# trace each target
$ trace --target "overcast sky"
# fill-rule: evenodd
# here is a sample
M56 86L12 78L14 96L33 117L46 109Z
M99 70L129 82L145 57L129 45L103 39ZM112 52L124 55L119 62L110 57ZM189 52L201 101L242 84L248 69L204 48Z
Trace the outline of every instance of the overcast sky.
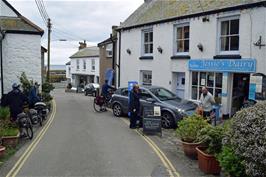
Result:
M68 0L44 0L44 3L49 16L51 18L53 26L52 32L51 55L51 64L64 64L69 60L69 56L76 52L78 47L78 41L87 40L89 45L96 45L110 36L112 25L119 25L119 23L124 21L128 16L144 2L144 0ZM20 13L42 28L46 30L44 23L39 13L34 0L8 0ZM47 48L47 34L46 31L42 38L42 45ZM61 42L60 39L67 39L67 42Z

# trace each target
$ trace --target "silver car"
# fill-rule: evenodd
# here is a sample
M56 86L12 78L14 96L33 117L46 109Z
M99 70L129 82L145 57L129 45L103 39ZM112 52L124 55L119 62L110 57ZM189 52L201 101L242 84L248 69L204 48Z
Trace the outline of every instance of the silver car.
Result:
M182 119L183 117L188 116L194 114L197 107L197 105L191 101L185 100L178 97L173 93L166 89L162 87L154 86L140 86L140 92L141 112L144 106L150 106L155 105L161 107L162 123L163 128L173 128L177 126L178 121ZM127 115L128 111L128 88L119 88L112 96L112 104L113 114L118 117L123 115Z

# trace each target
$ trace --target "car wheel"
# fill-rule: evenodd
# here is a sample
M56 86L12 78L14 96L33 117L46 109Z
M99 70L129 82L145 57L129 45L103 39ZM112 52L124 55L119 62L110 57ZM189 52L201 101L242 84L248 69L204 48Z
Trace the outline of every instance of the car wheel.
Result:
M174 126L174 119L172 115L173 114L171 114L168 112L163 112L162 115L162 127L168 129L175 127Z
M87 91L84 91L85 96L89 96L88 95Z
M113 105L113 112L114 116L118 117L122 116L122 109L121 105L116 103L116 104Z

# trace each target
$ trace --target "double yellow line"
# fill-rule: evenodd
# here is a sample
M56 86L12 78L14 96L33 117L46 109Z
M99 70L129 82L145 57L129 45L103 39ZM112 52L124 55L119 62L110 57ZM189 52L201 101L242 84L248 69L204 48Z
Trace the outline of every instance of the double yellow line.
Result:
M157 146L155 142L149 138L150 137L145 136L137 130L135 130L136 133L141 136L144 140L153 150L160 159L163 164L167 170L170 176L171 177L181 177L179 173L177 172L175 168L171 162L158 146ZM123 122L127 124L129 127L129 121L123 118L122 117Z
M53 121L56 113L56 103L53 99L53 107L51 115L48 121L43 128L36 137L26 150L13 167L6 176L7 177L15 177L18 173L26 161L29 157L40 141L43 137Z

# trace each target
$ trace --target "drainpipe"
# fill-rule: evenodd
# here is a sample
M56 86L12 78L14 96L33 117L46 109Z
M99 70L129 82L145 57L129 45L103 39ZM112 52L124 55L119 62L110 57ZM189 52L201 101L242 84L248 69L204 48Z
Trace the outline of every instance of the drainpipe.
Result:
M4 30L3 32L0 27L0 61L1 75L1 96L5 95L4 94L4 89L3 74L3 56L2 52L3 54L2 46L2 42L5 36Z
M114 35L110 34L110 38L112 42L112 53L113 51L112 56L112 67L113 71L116 71L115 66L116 61L115 60L115 54L116 56L115 49L115 41L113 40L113 36ZM112 81L117 81L116 80L116 78L112 78L115 79ZM116 87L116 83L114 82L114 83Z
M121 32L119 29L119 57L118 61L119 59L118 64L118 71L119 69L118 78L118 87L120 87L120 73L121 69L120 71L121 57Z

